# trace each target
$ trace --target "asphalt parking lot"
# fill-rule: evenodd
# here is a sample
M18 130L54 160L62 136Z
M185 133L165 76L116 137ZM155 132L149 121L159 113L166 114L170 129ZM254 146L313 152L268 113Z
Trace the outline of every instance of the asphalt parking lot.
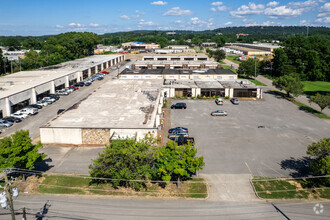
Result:
M225 100L223 106L217 106L213 100L174 100L172 104L179 102L187 102L187 110L176 109L171 111L171 127L181 126L189 128L189 135L195 138L196 146L199 150L199 154L204 156L206 167L200 172L206 174L252 174L255 176L267 176L274 177L297 176L301 174L301 168L305 166L305 159L307 146L313 142L329 136L330 132L330 125L324 121L312 115L300 110L297 106L285 100L270 94L264 94L264 101L240 101L239 105L232 105L229 100ZM216 110L227 110L228 116L211 117L210 113Z

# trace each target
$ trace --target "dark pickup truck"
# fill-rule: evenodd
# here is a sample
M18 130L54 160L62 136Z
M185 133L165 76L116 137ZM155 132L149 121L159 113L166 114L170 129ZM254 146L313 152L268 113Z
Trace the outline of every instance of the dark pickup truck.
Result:
M189 144L194 145L195 143L194 138L192 137L186 137L183 135L181 135L172 139L171 140L175 141L178 145L182 145Z

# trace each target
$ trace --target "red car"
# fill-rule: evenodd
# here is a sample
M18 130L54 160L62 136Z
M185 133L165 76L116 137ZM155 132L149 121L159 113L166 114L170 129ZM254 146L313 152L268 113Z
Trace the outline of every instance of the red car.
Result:
M69 87L72 88L75 90L79 89L79 87L73 85Z
M100 73L104 74L108 74L110 73L106 71L104 71Z

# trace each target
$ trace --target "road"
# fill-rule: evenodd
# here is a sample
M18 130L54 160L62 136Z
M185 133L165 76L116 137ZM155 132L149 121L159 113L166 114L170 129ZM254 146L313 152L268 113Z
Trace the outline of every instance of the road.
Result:
M198 201L182 200L147 199L143 198L137 199L112 198L100 196L99 197L83 196L68 196L46 195L23 195L14 200L14 206L17 213L16 218L18 219L22 217L22 208L25 207L27 212L27 219L76 219L80 220L93 219L97 220L102 219L144 219L160 219L164 220L169 219L248 219L330 219L329 211L330 207L329 203L323 205L323 212L319 214L315 214L313 208L317 202L268 202L264 201L256 202L211 202L202 200ZM0 209L0 219L10 219L10 214L9 210Z
M2 133L0 136L2 138L10 135L21 129L30 131L30 136L33 140L40 136L40 132L39 128L48 122L57 115L57 111L60 109L66 109L70 107L81 100L85 98L92 92L96 89L100 87L105 81L110 80L118 74L118 70L107 69L110 71L110 74L105 76L103 80L99 81L98 79L91 84L93 85L81 87L68 96L63 96L56 102L52 104L41 109L37 115L31 116L19 123L15 124L11 127L6 129L2 128ZM129 63L124 62L120 68L122 72Z

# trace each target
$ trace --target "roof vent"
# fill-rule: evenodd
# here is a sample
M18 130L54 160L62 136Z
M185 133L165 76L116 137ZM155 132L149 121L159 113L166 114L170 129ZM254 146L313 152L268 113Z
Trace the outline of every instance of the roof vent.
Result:
M13 81L7 81L3 84L6 86L10 86L14 84Z

